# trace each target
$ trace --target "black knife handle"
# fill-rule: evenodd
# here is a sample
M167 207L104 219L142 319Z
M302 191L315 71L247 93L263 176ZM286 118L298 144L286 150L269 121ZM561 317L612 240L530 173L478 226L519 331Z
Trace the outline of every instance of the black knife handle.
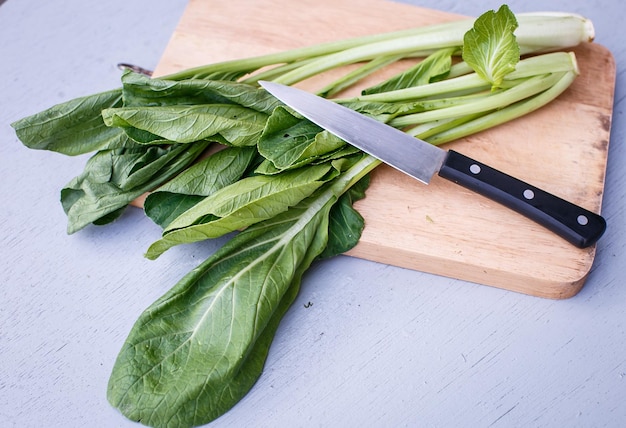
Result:
M602 235L606 228L606 222L603 217L558 197L454 151L450 150L438 174L443 177L502 204L534 221L552 231L577 247L583 248L593 245Z

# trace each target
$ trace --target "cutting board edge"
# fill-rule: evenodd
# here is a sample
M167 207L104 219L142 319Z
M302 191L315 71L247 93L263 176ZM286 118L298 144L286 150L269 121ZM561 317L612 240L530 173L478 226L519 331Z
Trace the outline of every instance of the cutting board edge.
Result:
M581 270L567 278L561 278L557 280L535 275L517 273L460 261L454 261L392 248L386 249L368 242L361 242L351 250L344 254L348 256L407 269L464 281L542 298L561 300L573 297L581 291L591 271L595 257L596 247L592 247L590 255ZM390 254L390 256L381 256L381 254ZM533 283L528 283L531 278Z

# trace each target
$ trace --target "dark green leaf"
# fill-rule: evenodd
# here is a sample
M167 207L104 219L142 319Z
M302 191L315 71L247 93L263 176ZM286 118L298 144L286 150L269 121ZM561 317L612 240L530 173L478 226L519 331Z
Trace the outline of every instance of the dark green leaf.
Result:
M150 77L132 72L127 72L122 76L124 106L155 106L180 105L229 104L233 104L252 109L269 115L281 103L264 90L254 86L238 82L202 79L193 79L177 81Z
M146 257L154 259L173 246L218 237L271 218L293 206L309 196L333 176L328 173L334 170L329 163L287 172L272 176L259 176L247 177L217 191L195 205L172 221L164 231L163 237L151 245L146 253Z
M106 125L124 128L136 128L150 133L163 139L179 143L189 143L205 140L209 140L216 136L220 136L221 140L235 146L250 146L255 145L265 125L267 115L254 110L236 105L214 104L188 106L182 105L147 107L125 107L103 110L102 114Z
M203 196L188 195L163 191L159 191L148 195L143 204L144 210L147 216L154 222L162 228L166 227L177 217L204 199Z
M364 220L360 213L354 209L353 203L365 197L365 192L369 184L370 176L366 175L339 198L338 202L331 207L329 223L329 237L327 246L324 251L320 254L319 258L327 258L342 254L350 250L358 243L365 225Z
M254 148L225 147L226 148L204 159L190 167L149 195L146 199L144 205L145 212L152 220L163 228L180 215L208 196L220 189L235 182L242 177L254 159L256 152Z
M168 426L187 427L205 424L219 417L244 397L260 375L278 323L297 294L302 275L326 245L328 212L334 199L314 198L239 234L201 265L185 277L173 288L144 312L131 331L115 363L108 387L108 400L130 419L152 426Z
M403 115L418 113L432 109L437 106L437 101L393 102L360 101L348 101L341 104L360 113L370 116L381 122L386 123L396 117Z
M74 233L91 223L104 224L117 218L123 208L142 194L155 188L182 170L201 154L209 143L172 146L165 148L154 146L141 146L131 145L127 148L99 151L89 159L82 174L72 180L61 192L61 203L68 217L68 233Z
M378 85L365 89L362 94L371 94L403 89L416 86L424 85L441 80L447 76L450 71L452 63L452 56L459 48L449 48L447 49L441 49L430 55L411 68L397 75Z
M233 183L243 176L255 158L256 152L255 148L243 147L226 147L201 160L189 168L172 180L160 187L157 191L164 191L191 195L208 196L220 189Z
M18 137L27 148L53 151L68 155L77 155L119 147L124 144L126 139L123 133L119 129L109 128L102 122L101 111L106 108L120 107L122 103L121 89L114 90L74 99L54 106L41 112L10 124L15 130Z
M293 114L287 109L283 107L277 107L267 121L265 128L258 143L258 149L260 154L273 164L275 168L282 170L295 167L299 167L322 155L335 151L344 146L345 142L329 133L311 122Z

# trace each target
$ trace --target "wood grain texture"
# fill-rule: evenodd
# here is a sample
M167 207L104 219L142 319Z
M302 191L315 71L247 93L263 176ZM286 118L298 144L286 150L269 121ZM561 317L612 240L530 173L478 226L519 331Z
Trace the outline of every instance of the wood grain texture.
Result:
M359 245L347 254L357 257L543 297L559 299L573 296L582 288L593 263L596 248L578 249L529 220L497 204L437 177L427 187L386 166L381 166L372 174L372 183L366 198L356 205L367 223ZM604 187L615 82L615 64L611 53L600 44L590 43L574 49L582 73L568 91L548 106L520 119L447 145L452 148L593 211L600 212ZM299 8L288 8L285 0L263 0L245 3L191 0L154 73L162 75L202 64L263 54L333 40L459 19L459 15L378 0L361 1L357 10L350 0L305 0ZM318 88L332 76L332 72L299 84L306 89Z

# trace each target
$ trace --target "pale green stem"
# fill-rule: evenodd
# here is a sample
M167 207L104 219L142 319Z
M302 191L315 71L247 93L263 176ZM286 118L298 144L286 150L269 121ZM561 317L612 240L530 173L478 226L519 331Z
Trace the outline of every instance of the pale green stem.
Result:
M249 73L271 65L286 64L311 58L322 57L297 71L292 70L282 83L291 83L296 82L323 70L345 64L344 59L337 52L348 51L352 61L368 60L382 54L387 55L398 54L403 52L409 55L415 55L424 50L463 45L464 33L472 27L474 19L467 19L445 23L419 27L393 32L378 34L331 42L254 57L232 60L191 68L164 77L175 81L190 78L202 78L215 73ZM522 54L550 50L557 50L578 45L579 43L591 41L595 35L592 23L579 15L571 14L536 13L516 15L519 25L516 35ZM388 51L383 50L384 45L388 47ZM368 48L373 49L368 54Z
M562 73L552 74L534 77L523 81L519 84L509 89L494 93L476 101L471 106L471 112L474 113L488 111L509 105L540 92L544 91L553 85L562 77ZM468 113L468 107L464 104L440 109L402 116L392 120L389 124L396 127L402 127L437 120L459 117Z
M449 130L440 133L427 139L431 143L437 145L445 143L488 129L520 117L540 108L552 101L570 86L577 76L576 72L571 71L563 74L560 79L551 87L545 91L535 96L507 107L482 116L463 125L457 126Z
M489 89L490 85L477 75L473 73L424 85L376 94L364 95L348 99L339 99L338 102L357 101L398 102L436 96L470 90L484 90ZM557 52L524 59L517 64L516 69L505 77L505 82L533 76L555 72L564 72L578 69L573 53Z
M398 61L404 57L403 55L392 55L390 56L384 56L374 59L350 72L318 91L319 95L327 97L331 96L347 88L372 73Z

